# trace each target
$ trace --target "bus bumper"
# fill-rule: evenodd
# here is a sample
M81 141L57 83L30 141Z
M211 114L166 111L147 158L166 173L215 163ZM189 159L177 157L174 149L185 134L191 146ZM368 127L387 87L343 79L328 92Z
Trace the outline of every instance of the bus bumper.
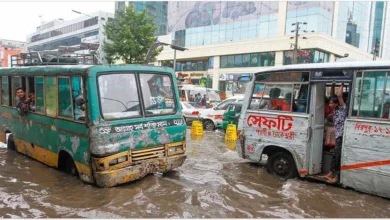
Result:
M98 171L94 173L96 184L100 187L110 187L121 184L133 181L141 178L151 173L159 172L164 173L174 169L181 166L184 162L187 156L185 155L178 155L176 156L147 160L135 165L130 166L119 169L106 171Z

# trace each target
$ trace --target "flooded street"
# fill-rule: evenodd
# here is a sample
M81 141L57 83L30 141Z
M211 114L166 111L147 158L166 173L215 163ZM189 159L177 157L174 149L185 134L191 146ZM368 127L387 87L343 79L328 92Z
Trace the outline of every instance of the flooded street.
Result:
M118 218L127 217L152 218L157 217L166 218L248 218L271 217L297 218L304 217L362 217L390 217L390 200L360 193L355 191L297 179L285 182L268 174L263 166L240 159L235 151L228 150L223 144L223 132L207 132L201 141L190 141L189 130L188 131L187 159L183 166L176 170L163 176L157 175L150 175L136 182L112 188L99 188L92 185L87 185L79 180L15 152L8 152L6 148L0 147L0 217L59 217Z

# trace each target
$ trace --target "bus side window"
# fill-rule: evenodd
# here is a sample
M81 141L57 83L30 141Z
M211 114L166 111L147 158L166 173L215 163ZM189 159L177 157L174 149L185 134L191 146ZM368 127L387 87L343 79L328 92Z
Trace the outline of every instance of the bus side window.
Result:
M264 89L263 96L260 102L260 109L271 110L286 111L290 112L292 103L293 85L279 84L266 84Z
M298 112L306 113L307 112L308 102L308 85L303 85L295 84L294 87L294 93L295 95L293 105L293 111Z
M11 98L12 106L16 106L16 102L18 102L18 99L16 95L16 89L19 88L23 88L24 91L26 91L25 87L22 86L22 78L20 77L11 77L11 84L12 90L11 92L12 96Z
M73 119L73 111L72 94L71 89L70 78L68 77L59 77L58 80L58 116Z
M44 87L44 77L35 77L35 112L44 113L45 113L45 104Z
M26 88L28 89L26 90L27 94L34 93L35 93L35 90L34 77L27 77Z
M73 116L74 120L84 121L85 119L85 104L81 105L83 106L78 106L76 103L76 98L81 97L85 100L85 97L83 91L83 85L81 77L76 76L71 78L72 80L72 103L74 107L74 111Z
M358 73L355 82L354 100L352 112L352 116L355 116L363 118L374 118L389 119L390 96L388 92L386 92L390 90L390 72L380 71L368 71L363 73L365 74Z
M46 87L45 91L46 111L46 115L56 117L57 115L57 101L58 97L57 94L57 77L45 77L45 87Z
M1 79L1 88L2 94L1 101L1 105L8 106L10 105L10 94L9 77L7 76L2 76Z

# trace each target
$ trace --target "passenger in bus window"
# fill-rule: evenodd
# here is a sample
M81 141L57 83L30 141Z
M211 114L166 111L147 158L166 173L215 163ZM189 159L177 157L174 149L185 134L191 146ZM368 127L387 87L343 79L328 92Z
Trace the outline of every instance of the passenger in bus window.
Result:
M259 109L264 109L266 106L268 110L281 110L284 101L278 99L280 95L281 91L279 88L271 88L269 94L270 99L269 100L265 100L263 95L263 98L260 105L259 104Z
M28 98L29 96L30 101L29 106L29 110L35 112L35 94L33 93L29 93Z
M282 111L286 111L291 112L291 103L292 93L288 93L285 95L285 99L284 102L282 106ZM295 112L296 110L296 106L294 102L293 104L292 111Z
M16 108L18 112L21 116L24 116L27 112L29 105L30 99L26 97L25 91L20 87L15 90L16 91L16 95L18 98L18 102L16 104Z
M271 95L272 110L282 110L282 107L285 103L285 101L281 99L279 99L279 97L281 93L281 89L279 88L274 88L272 96Z
M343 87L344 89L343 83L339 88L338 92L336 96L331 97L330 104L331 109L334 109L335 111L333 118L333 120L336 132L336 145L334 150L334 154L333 158L335 162L332 165L332 171L331 171L325 176L328 180L326 181L329 183L336 183L339 181L339 177L341 162L340 164L341 158L341 152L342 142L344 127L344 123L346 119L347 115L347 108L343 98ZM332 88L334 85L333 83Z

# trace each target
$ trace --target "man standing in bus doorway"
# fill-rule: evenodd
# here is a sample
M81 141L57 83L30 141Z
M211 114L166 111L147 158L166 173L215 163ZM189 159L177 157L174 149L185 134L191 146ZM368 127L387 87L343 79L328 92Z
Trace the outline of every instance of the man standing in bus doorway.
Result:
M24 92L23 88L20 87L15 90L16 91L16 95L18 98L19 99L17 103L16 104L16 108L18 112L21 116L23 116L27 113L30 101L30 99L26 97L25 90Z
M336 144L335 146L332 166L332 170L325 176L327 179L327 183L333 184L338 182L339 180L341 161L341 152L342 142L344 127L344 123L346 119L347 115L347 108L343 97L343 93L344 85L342 84L339 88L336 96L332 96L329 105L331 109L335 111L333 118L335 128L336 132ZM335 83L333 81L331 90L335 91L334 90Z

